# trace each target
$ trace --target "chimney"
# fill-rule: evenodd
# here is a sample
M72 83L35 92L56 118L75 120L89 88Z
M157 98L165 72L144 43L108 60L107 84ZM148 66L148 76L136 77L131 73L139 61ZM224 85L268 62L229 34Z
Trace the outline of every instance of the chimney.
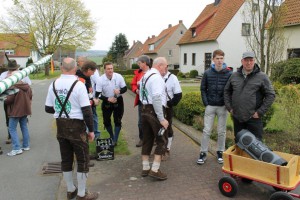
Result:
M214 5L215 6L217 6L220 2L222 0L215 0Z
M155 38L155 35L152 35L152 38Z
M184 22L181 20L179 20L179 24L182 24Z
M135 44L135 40L133 40L133 46Z
M168 28L171 28L172 26L172 24L170 24L169 23Z
M148 36L148 39L150 39L150 36Z

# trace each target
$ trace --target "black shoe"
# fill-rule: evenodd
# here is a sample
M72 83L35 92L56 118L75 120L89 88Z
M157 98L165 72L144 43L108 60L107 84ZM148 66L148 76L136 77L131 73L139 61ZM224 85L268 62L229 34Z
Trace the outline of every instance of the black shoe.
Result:
M138 143L137 145L136 143L136 147L141 147L143 145L143 141L141 139Z
M75 190L72 192L67 192L67 199L69 200L74 199L77 195L78 190L76 186L75 185Z
M148 170L142 170L141 176L144 177L148 176L148 175L150 171L150 169Z
M206 153L202 152L201 152L198 161L197 159L197 164L201 165L204 164L207 158L207 157Z
M0 155L4 154L3 153L2 149L1 148L0 146Z
M223 152L221 151L217 151L217 160L219 164L223 164L224 160L223 162L223 157L222 156Z

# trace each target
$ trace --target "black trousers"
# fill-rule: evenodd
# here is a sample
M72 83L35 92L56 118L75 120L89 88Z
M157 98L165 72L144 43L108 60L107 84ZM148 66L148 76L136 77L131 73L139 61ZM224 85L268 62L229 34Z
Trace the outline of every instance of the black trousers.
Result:
M255 135L255 137L259 139L260 140L262 140L263 130L263 124L261 118L250 118L248 121L244 122L240 122L235 118L233 116L234 130L234 135L236 136L238 132L242 130L242 129L246 129L250 131L251 133Z
M168 107L170 108L166 108L166 118L169 123L168 130L168 137L173 137L174 133L173 135L172 123L172 119L174 114L173 107Z
M120 127L121 127L122 123L121 121L124 113L124 106L123 97L121 96L117 98L117 102L113 104L109 102L105 101L102 102L102 107L101 105L102 110L104 125L106 127L111 127L111 116L113 113L114 122L115 126Z
M86 173L90 171L88 166L89 160L89 153L88 140L86 132L86 126L83 120L74 119L56 118L57 128L57 139L59 143L62 162L61 163L61 169L65 172L74 170L73 169L74 153L77 161L77 172Z

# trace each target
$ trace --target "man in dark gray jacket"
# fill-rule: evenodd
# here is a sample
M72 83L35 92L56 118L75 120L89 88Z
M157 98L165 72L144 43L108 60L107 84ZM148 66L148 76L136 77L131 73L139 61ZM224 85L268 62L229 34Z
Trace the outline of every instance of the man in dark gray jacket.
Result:
M232 114L233 118L234 128L234 132L235 136L240 130L244 129L248 129L252 133L260 140L262 139L263 129L262 117L267 111L275 100L275 92L271 83L268 77L265 73L261 72L259 66L255 62L255 54L252 52L244 52L242 58L242 65L236 72L232 74L225 87L224 95L225 105L228 111Z

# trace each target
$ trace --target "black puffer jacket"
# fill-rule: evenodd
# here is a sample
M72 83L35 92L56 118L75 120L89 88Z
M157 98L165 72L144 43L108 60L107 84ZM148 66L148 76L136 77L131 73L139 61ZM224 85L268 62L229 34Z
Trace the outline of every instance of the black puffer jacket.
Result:
M220 71L218 71L211 67L211 68L205 71L201 82L201 93L202 99L204 106L210 105L213 106L224 106L224 88L228 80L232 73L232 71L228 68L223 69Z
M256 111L260 117L264 115L275 100L275 93L272 85L268 77L265 73L261 72L259 67L256 63L253 70L245 79L242 72L242 65L236 72L232 74L225 87L224 95L225 101L225 105L228 111L232 111L235 118L241 122L247 122L252 116Z

